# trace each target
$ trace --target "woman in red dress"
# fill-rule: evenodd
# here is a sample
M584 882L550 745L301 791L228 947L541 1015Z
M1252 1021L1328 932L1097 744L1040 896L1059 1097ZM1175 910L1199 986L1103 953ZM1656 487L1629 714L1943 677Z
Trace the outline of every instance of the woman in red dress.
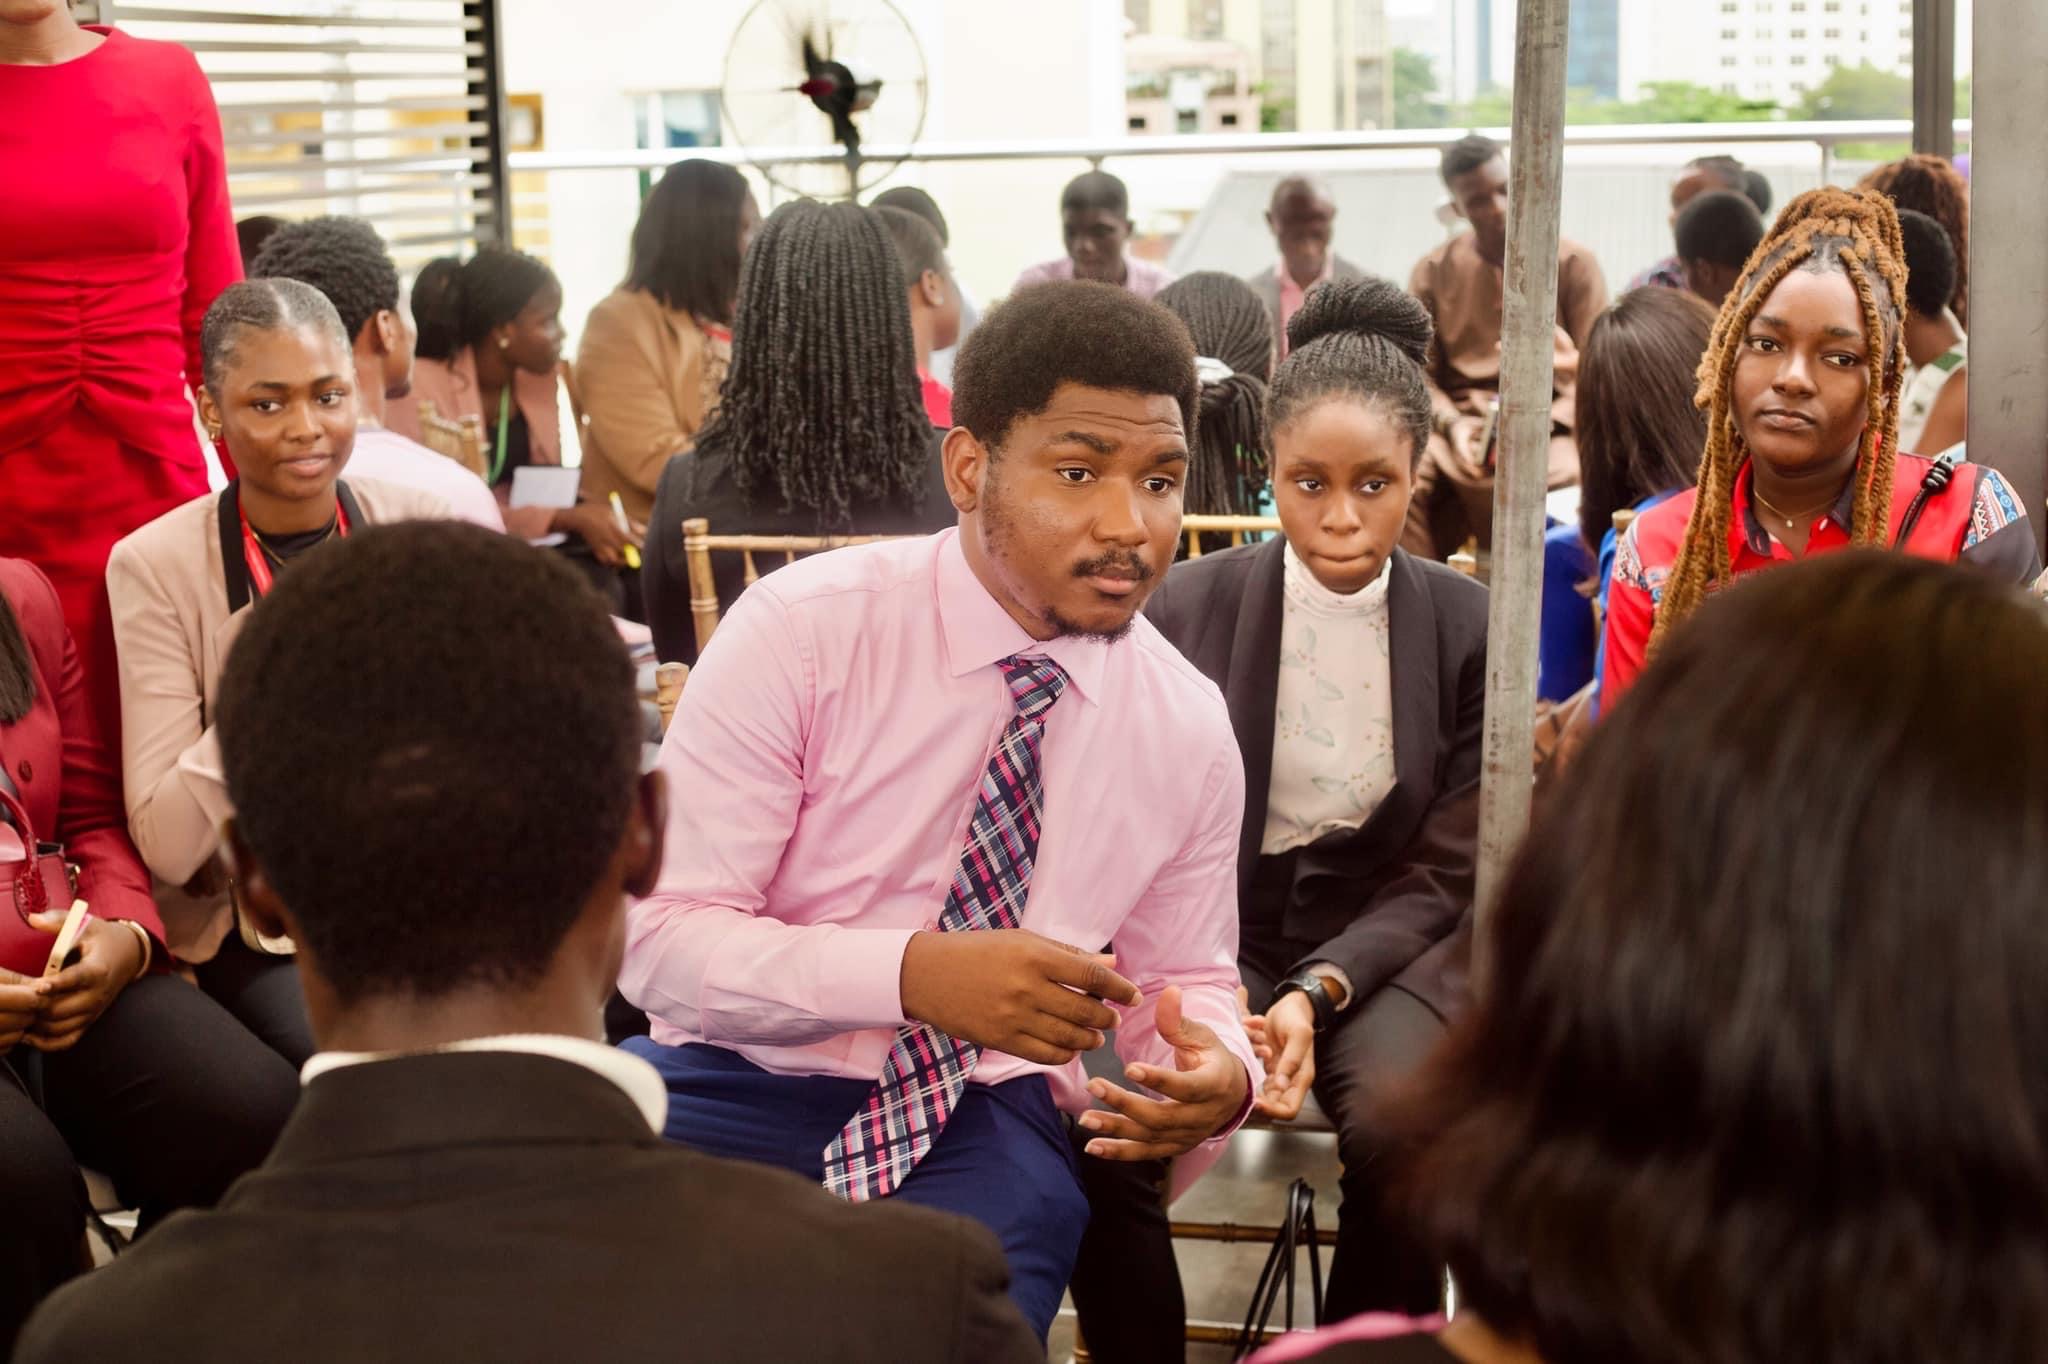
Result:
M79 649L95 711L110 738L118 733L117 679L103 574L114 541L206 490L206 468L187 391L198 375L199 323L214 296L243 273L227 193L219 118L207 81L186 49L76 22L64 0L0 0L0 312L0 555L28 559L53 581Z

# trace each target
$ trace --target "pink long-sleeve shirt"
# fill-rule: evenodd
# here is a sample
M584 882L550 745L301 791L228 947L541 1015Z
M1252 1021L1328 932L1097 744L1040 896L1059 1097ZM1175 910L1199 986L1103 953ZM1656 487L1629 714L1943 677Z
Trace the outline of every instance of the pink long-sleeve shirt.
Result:
M1124 1059L1175 1068L1153 1016L1162 989L1181 985L1185 1016L1207 1023L1244 1063L1255 1091L1262 1074L1239 1021L1235 868L1243 805L1243 770L1221 694L1141 617L1118 643L1073 638L1034 642L978 581L952 529L931 537L849 548L811 557L762 579L729 611L690 677L659 758L671 791L665 863L656 891L631 909L621 989L650 1015L654 1041L715 1043L773 1072L877 1078L902 1014L901 957L914 932L935 929L966 834L977 781L1013 706L996 662L1012 654L1045 654L1066 669L1071 683L1048 717L1042 748L1044 826L1021 926L1090 951L1111 942L1119 971L1143 992L1116 1035ZM1074 1113L1091 1106L1079 1061L1055 1070L991 1050L971 1077L984 1085L1047 1071L1059 1106Z

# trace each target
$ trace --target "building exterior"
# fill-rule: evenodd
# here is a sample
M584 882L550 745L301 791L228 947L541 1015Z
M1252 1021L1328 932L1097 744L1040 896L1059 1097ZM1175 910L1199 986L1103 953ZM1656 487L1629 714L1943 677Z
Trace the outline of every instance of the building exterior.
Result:
M1251 72L1271 125L1283 130L1316 131L1387 128L1393 125L1392 47L1385 0L1126 0L1125 14L1134 38L1183 38L1234 44L1252 58Z

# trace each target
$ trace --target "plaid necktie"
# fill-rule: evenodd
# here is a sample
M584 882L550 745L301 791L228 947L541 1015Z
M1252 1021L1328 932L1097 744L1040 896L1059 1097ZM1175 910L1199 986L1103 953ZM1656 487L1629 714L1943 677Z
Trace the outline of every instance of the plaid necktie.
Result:
M1040 832L1042 797L1039 751L1045 717L1068 681L1063 669L1048 659L1011 656L1000 661L1017 712L1002 733L981 778L965 844L938 926L940 932L1017 928L1027 896ZM854 1203L896 1192L942 1131L979 1059L981 1048L922 1023L912 1023L898 1031L877 1085L824 1152L824 1184L831 1192Z

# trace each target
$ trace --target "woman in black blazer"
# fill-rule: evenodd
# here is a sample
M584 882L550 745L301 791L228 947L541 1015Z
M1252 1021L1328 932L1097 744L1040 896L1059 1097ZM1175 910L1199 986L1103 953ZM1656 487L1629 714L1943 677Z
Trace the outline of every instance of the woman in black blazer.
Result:
M1342 1203L1325 1313L1329 1320L1372 1309L1427 1313L1441 1305L1441 1270L1390 1215L1380 1180L1386 1137L1378 1118L1377 1089L1411 1071L1438 1040L1465 997L1465 944L1474 877L1487 606L1485 590L1467 577L1396 549L1409 501L1414 459L1429 439L1431 406L1421 366L1432 338L1429 316L1414 298L1382 279L1323 284L1290 321L1290 353L1275 375L1267 405L1276 503L1286 537L1177 564L1146 608L1151 622L1224 692L1245 763L1247 796L1239 860L1240 966L1270 1077L1257 1106L1275 1118L1295 1117L1311 1087L1341 1136ZM1101 1264L1159 1266L1164 1214L1113 1172L1093 1167L1097 1225L1089 1231ZM1140 1327L1129 1308L1077 1281L1075 1292L1089 1345L1113 1345L1103 1358L1171 1357L1164 1314ZM1164 1271L1145 1297L1176 1301L1168 1245Z

